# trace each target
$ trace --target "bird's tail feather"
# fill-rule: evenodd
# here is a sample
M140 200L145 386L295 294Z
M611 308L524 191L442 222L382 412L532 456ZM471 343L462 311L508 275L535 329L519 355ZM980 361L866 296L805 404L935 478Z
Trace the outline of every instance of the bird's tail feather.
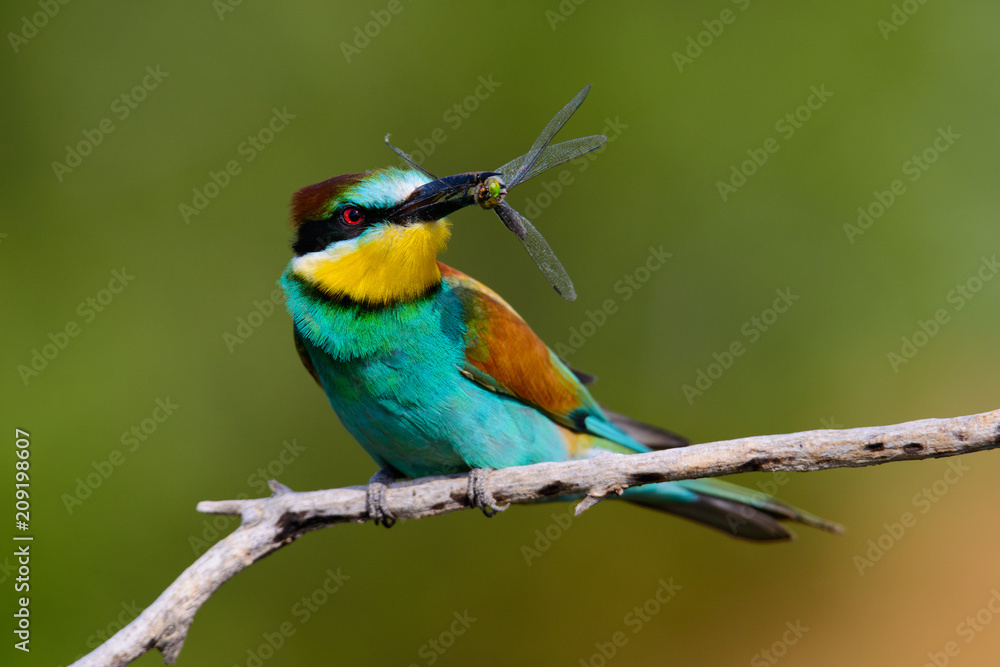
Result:
M650 484L629 488L623 494L623 499L641 505L680 516L717 529L732 536L758 541L791 539L795 536L779 522L784 520L793 521L835 533L843 532L842 527L805 511L785 504L766 494L715 479L698 479Z

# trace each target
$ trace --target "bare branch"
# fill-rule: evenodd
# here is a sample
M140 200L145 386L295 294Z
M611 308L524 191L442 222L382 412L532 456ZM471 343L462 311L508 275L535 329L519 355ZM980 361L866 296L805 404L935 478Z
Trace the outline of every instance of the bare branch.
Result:
M583 495L578 512L625 488L648 483L718 476L751 471L810 471L841 467L860 467L898 461L945 457L1000 447L1000 410L950 419L929 419L888 426L838 430L821 430L782 435L752 437L634 455L608 455L582 460L500 469L489 475L489 487L498 501L528 503L553 496ZM339 523L368 521L365 487L357 487L298 493L272 481L273 496L261 499L200 502L197 510L208 513L241 515L241 527L212 547L187 569L150 607L100 647L73 664L77 667L114 667L126 665L154 647L160 650L166 663L174 663L196 612L220 585L245 568L311 530ZM467 474L405 481L389 486L386 501L397 517L414 519L468 509Z

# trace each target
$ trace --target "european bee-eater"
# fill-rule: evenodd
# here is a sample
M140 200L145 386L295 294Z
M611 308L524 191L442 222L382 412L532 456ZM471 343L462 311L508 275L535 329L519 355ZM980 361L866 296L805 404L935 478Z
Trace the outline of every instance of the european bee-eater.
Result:
M304 365L323 389L344 426L382 468L370 487L370 510L377 521L392 522L377 490L391 477L420 477L588 457L604 451L626 454L687 443L671 433L602 409L577 375L544 344L510 305L484 284L436 260L450 236L447 214L481 201L470 193L481 192L491 171L434 179L417 171L387 168L336 177L302 189L293 197L294 255L281 279L294 325L295 343ZM711 478L639 486L625 490L622 499L691 519L739 537L760 540L786 539L791 535L778 521L787 519L831 530L836 526L765 495ZM487 512L499 510L483 487L481 473L470 496Z

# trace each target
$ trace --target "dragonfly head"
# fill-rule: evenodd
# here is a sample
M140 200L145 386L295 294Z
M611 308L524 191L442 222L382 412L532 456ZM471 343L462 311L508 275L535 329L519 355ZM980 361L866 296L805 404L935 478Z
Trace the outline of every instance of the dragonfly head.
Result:
M436 257L444 249L450 233L447 215L467 206L496 206L507 192L497 172L472 172L436 179L416 171L387 168L332 178L299 191L292 200L292 221L296 236L292 246L295 256L289 269L296 277L332 296L374 306L385 305L418 298L436 288L441 279Z
M499 175L490 175L482 183L479 187L474 196L477 204L484 209L492 209L499 205L503 201L507 194L507 189L506 185Z

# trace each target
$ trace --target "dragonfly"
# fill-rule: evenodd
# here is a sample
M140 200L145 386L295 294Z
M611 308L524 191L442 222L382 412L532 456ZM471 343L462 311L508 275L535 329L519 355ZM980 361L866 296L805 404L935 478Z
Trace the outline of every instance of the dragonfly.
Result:
M444 197L451 201L463 201L494 211L507 229L514 233L556 292L568 301L573 301L577 296L570 277L549 244L534 225L505 201L508 194L516 186L546 171L578 158L603 146L607 140L606 135L594 135L573 139L550 145L552 139L584 101L591 87L587 85L551 118L527 152L492 171L476 172L441 178L435 176L400 149L389 143L390 135L386 135L385 144L409 165L436 181L454 182L459 189ZM469 186L471 175L473 184Z

